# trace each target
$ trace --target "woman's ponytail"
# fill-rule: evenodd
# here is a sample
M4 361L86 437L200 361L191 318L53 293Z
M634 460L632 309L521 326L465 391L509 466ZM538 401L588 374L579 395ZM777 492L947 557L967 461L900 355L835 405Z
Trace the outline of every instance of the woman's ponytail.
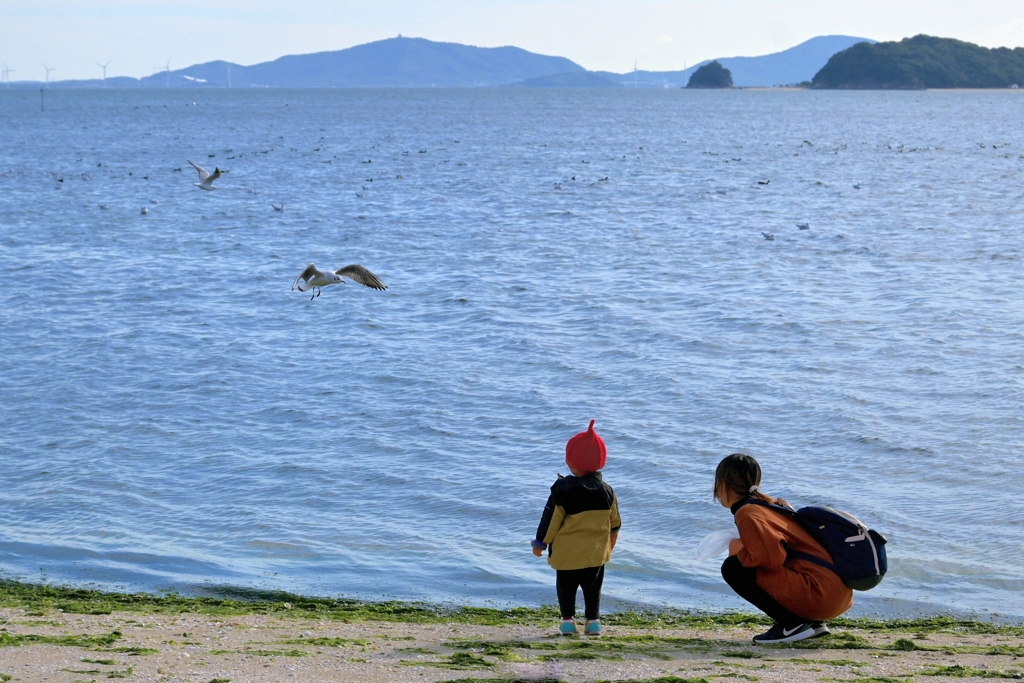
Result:
M759 488L761 480L761 468L754 457L741 453L736 453L726 457L721 461L716 469L713 493L716 500L719 500L719 492L723 485L735 493L743 497L753 497L774 504L775 499L761 492Z

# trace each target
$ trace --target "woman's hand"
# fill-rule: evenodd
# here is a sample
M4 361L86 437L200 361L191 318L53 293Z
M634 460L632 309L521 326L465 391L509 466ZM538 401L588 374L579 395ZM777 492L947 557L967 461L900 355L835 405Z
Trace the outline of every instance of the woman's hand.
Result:
M741 539L737 538L731 540L729 544L729 555L734 556L738 554L740 550L744 547Z
M540 548L536 547L532 547L532 551L535 556L540 557L542 556L543 552Z

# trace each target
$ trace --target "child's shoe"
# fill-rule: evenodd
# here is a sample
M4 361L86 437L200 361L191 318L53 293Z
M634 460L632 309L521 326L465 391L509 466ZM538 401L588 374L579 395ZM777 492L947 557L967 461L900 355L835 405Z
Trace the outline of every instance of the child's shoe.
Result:
M570 619L566 619L561 622L560 631L561 635L574 635L578 634L578 630L575 621Z
M587 635L601 635L601 623L597 620L588 620L585 626L584 633Z

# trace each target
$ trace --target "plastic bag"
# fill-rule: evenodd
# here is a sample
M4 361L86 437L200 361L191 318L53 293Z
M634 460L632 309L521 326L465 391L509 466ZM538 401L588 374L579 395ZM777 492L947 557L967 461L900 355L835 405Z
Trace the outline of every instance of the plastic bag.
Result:
M729 545L732 540L737 538L736 530L723 530L712 532L703 539L697 548L696 555L698 561L704 561L725 555L728 551Z

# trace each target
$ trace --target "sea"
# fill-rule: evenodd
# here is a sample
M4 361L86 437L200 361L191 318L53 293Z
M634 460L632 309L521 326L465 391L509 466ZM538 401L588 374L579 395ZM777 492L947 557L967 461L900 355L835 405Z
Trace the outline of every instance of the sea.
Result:
M822 504L849 511L886 536L890 572L876 589L857 595L853 616L964 614L1024 620L1024 95L1019 91L838 92L798 90L544 90L499 88L370 90L0 90L0 578L20 581L200 595L288 592L308 595L503 607L554 604L554 572L529 550L550 486L565 469L564 443L593 419L609 450L604 476L618 496L624 526L604 583L607 607L749 610L719 577L720 558L696 559L701 539L732 527L731 515L711 497L715 465L730 452L750 453L763 467L762 490L799 505ZM349 282L302 294L291 285L310 262L325 270L361 263L388 284L381 292ZM221 172L216 191L202 191L190 162Z

